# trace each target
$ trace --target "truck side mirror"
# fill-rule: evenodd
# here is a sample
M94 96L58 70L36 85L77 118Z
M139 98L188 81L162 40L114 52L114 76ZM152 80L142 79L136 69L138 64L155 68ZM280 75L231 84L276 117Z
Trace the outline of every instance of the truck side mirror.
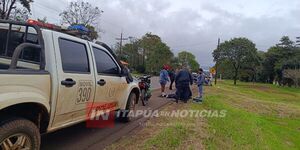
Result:
M126 77L127 84L128 83L129 83L133 82L133 78L130 73L128 69L129 68L123 67L121 72L123 73L119 74L121 75L119 76Z

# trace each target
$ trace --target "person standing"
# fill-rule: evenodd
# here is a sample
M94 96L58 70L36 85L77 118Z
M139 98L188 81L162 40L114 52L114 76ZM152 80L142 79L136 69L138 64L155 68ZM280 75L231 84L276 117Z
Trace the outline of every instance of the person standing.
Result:
M167 83L168 81L169 83L169 78L168 78L169 76L167 70L168 68L165 64L160 72L160 80L159 80L161 87L161 95L162 97L166 97L167 94L165 92L165 87Z
M183 66L181 70L177 73L175 78L176 90L176 102L177 104L179 99L184 101L184 103L188 103L187 102L190 96L190 84L194 83L193 82L191 75L186 67L187 66Z
M174 69L172 69L168 71L169 76L170 80L170 83L169 90L172 90L174 81L175 81L175 74Z
M203 94L203 86L205 82L205 77L203 73L203 69L201 68L200 67L198 72L199 74L197 78L198 92L198 96L195 100L194 98L194 102L202 102Z

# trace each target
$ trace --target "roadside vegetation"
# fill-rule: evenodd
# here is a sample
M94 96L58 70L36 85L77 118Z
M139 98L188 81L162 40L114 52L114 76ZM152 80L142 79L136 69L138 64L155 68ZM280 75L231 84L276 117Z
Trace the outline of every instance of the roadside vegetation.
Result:
M230 79L234 80L235 85L237 80L248 82L275 83L281 86L290 86L299 87L300 83L300 55L299 40L295 42L287 36L283 36L280 40L278 44L272 46L266 51L261 51L257 49L255 44L250 40L246 38L234 38L224 42L220 44L220 45L213 53L214 60L216 63L215 68L217 66L218 78L221 74L224 79Z
M122 139L107 149L117 149L121 147L131 149L197 149L201 148L206 149L294 149L300 149L300 89L276 86L267 84L256 84L240 82L235 86L232 83L232 81L222 81L216 86L205 88L205 102L201 104L188 103L187 105L183 104L170 104L165 110L189 109L198 110L227 110L226 117L221 118L216 117L194 118L178 118L162 117L150 119L146 124L145 128L131 136Z

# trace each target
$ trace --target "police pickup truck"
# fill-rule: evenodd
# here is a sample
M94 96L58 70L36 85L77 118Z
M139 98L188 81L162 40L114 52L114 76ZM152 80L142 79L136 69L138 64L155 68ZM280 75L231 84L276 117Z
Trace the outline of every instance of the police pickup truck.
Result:
M0 20L0 150L13 149L39 149L40 145L40 135L73 125L82 122L86 120L87 104L112 103L116 104L115 110L126 110L119 120L126 121L130 121L129 111L134 108L139 96L139 92L138 85L129 78L129 74L127 70L119 61L116 56L108 46L100 42L96 43L53 29L57 27L32 20L25 23L10 21Z

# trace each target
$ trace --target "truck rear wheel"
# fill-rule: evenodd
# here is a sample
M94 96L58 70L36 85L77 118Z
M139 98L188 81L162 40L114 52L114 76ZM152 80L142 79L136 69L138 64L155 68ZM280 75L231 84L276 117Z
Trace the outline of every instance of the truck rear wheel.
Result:
M0 123L0 150L38 150L40 146L40 135L39 130L35 124L28 120L24 119L17 118L15 119L11 119L4 121Z
M129 98L128 98L125 111L120 110L120 114L119 119L121 122L127 122L131 121L133 116L130 115L130 112L135 110L137 97L135 93L131 92L133 93L130 93Z

